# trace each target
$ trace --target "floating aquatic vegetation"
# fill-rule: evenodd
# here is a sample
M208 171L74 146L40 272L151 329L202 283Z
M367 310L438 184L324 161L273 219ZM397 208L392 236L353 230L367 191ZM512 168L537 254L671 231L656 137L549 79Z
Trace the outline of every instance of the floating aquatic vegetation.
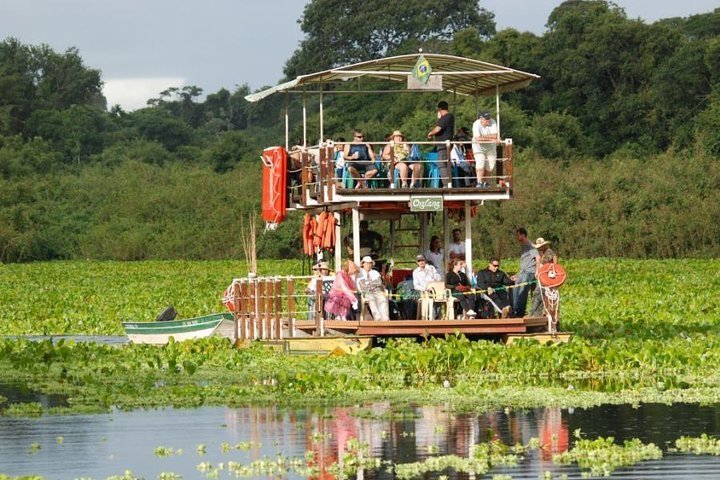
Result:
M159 446L154 449L154 455L159 458L164 458L172 456L178 456L182 455L183 451L180 447L178 450L171 447Z
M199 444L196 448L196 452L198 456L202 456L206 454L207 452L207 446L203 444Z
M172 472L162 472L157 476L158 480L180 480L183 478L182 475Z
M106 480L145 480L140 477L135 476L135 474L130 470L125 470L123 474L118 476L115 476L107 477Z
M689 437L685 436L681 437L675 441L675 447L679 452L695 454L696 455L711 455L720 456L720 438L709 436L707 434L703 434L699 437Z
M568 451L553 456L553 462L560 465L568 465L576 462L580 469L585 470L592 476L610 476L617 468L631 466L644 461L661 459L663 455L661 450L653 444L644 444L638 439L627 440L621 445L616 444L613 437L599 437L593 440L583 438L580 431L576 430L575 434L576 440L572 448Z
M43 407L40 403L36 402L29 402L27 403L14 403L9 405L3 412L4 416L21 417L40 417L43 413Z
M35 442L30 445L30 447L28 453L32 455L38 452L42 449L42 445L39 443Z

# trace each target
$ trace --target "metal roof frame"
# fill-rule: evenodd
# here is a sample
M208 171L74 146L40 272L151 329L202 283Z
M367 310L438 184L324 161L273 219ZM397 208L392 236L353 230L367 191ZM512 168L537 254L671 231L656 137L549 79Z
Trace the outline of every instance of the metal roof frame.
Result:
M278 92L288 92L295 88L349 80L365 76L403 82L412 74L413 68L422 54L432 67L431 75L441 75L443 79L443 90L459 94L479 96L486 95L494 95L526 87L534 80L540 78L538 75L478 60L444 54L414 53L371 60L300 76L295 79L246 96L245 99L250 102L255 102Z

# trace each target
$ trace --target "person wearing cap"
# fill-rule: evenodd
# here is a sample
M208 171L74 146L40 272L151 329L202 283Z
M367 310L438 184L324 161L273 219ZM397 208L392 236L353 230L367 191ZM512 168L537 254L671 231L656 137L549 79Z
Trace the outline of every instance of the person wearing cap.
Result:
M429 264L425 256L421 254L416 256L417 267L413 272L413 285L414 289L420 292L427 290L428 283L442 281L441 277L433 265Z
M550 263L557 264L557 256L553 250L550 247L551 242L541 237L536 239L534 246L537 249L536 262L535 278L538 278L538 273L541 266ZM539 282L536 286L533 296L531 306L531 316L536 317L543 316L544 312L543 292Z
M394 156L395 164L395 169L400 173L401 188L408 188L408 174L411 169L415 179L415 171L419 164L408 164L407 162L410 152L410 147L405 141L405 135L399 130L395 130L390 136L389 143L385 145L382 154L383 161L391 162ZM389 168L388 175L388 180L392 181L393 173Z
M353 137L353 142L345 145L343 156L348 166L348 171L358 182L356 188L364 188L366 185L366 180L375 176L378 172L375 162L375 154L371 145L364 142L364 136L361 130L355 129Z
M516 240L521 244L520 267L519 272L510 278L515 282L516 287L513 291L513 305L515 318L521 318L525 316L527 305L527 300L530 289L530 285L522 285L528 282L535 280L536 268L537 263L536 259L538 252L531 241L528 240L526 228L522 227L518 227L516 231Z
M444 142L452 139L455 131L455 122L454 115L449 112L449 106L448 102L443 100L438 103L437 108L437 124L427 133L427 138L436 142ZM435 148L437 152L437 163L441 179L441 183L444 187L448 182L449 174L447 170L448 150L445 145L436 145Z
M475 165L478 188L486 188L490 187L490 177L495 167L497 156L497 145L498 129L496 121L492 118L490 113L486 111L480 114L478 118L473 124L472 128L473 132L473 141L472 146L474 158L476 163Z
M367 302L374 320L389 320L389 309L387 291L384 286L380 272L374 269L375 262L370 256L366 256L361 259L361 268L358 275L357 286L363 297Z
M329 266L327 262L322 261L312 267L313 274L306 288L305 292L308 296L307 305L308 303L308 320L316 320L316 291L318 281L322 282L323 295L326 296L333 279L329 274Z

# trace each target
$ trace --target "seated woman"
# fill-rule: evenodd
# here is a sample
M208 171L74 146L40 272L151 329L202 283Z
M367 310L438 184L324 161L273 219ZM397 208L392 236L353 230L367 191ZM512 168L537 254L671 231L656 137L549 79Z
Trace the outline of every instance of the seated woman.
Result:
M343 157L347 163L350 175L358 181L355 188L365 188L367 179L374 177L378 172L375 162L375 154L371 145L363 142L364 134L359 130L354 130L353 143L345 145L344 153Z
M399 171L402 189L408 187L408 172L418 166L414 164L412 165L407 162L410 152L410 146L405 142L405 138L401 131L395 129L390 138L391 142L384 147L382 154L383 161L391 162L394 156L395 164L395 169ZM394 172L389 165L388 178L392 186Z
M465 261L459 258L456 258L451 261L451 270L447 273L445 282L448 289L450 289L453 295L461 306L467 318L473 318L477 315L474 309L476 304L476 297L474 293L469 293L471 289L469 280L466 274L462 270L465 265Z
M358 272L358 266L349 260L344 263L342 268L336 275L325 305L324 310L339 320L345 320L351 318L352 311L358 309L358 301L355 293L356 287L354 278Z
M364 256L361 261L361 269L358 276L357 285L359 290L367 301L374 320L389 320L389 311L387 291L383 283L381 275L378 271L373 269L375 262L370 256Z

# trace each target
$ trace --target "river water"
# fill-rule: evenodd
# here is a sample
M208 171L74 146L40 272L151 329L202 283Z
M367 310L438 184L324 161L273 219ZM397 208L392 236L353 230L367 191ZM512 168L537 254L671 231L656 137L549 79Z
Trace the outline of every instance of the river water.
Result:
M550 447L529 453L517 467L492 470L490 474L505 473L516 479L536 479L547 471L567 474L569 478L581 478L577 467L554 467L551 454L566 450L571 445L574 430L580 428L588 438L612 435L619 441L636 437L645 442L653 442L665 452L664 458L616 471L613 476L625 478L720 478L720 457L666 453L680 435L720 434L720 406L676 405L607 406L574 410L546 408L517 411L494 411L482 414L451 414L442 406L413 408L401 418L387 416L388 406L382 403L359 407L336 407L289 409L270 407L142 410L95 415L45 416L38 418L0 417L0 473L15 475L38 474L48 479L103 478L130 470L138 477L155 480L163 472L174 472L186 479L207 478L197 467L204 462L215 465L232 461L246 464L264 457L285 456L303 458L309 451L318 464L328 466L341 458L348 440L354 438L368 444L370 455L397 463L415 462L429 456L449 453L466 456L470 446L494 436L509 444L526 443L534 436ZM382 470L362 472L364 478L392 479L385 466ZM173 448L174 455L160 457L154 453L158 446ZM442 474L452 478L468 478L446 471L421 478L437 478ZM236 478L225 469L217 472L219 478ZM226 448L246 441L242 450ZM321 473L320 478L331 479L330 475ZM205 453L197 451L203 444Z

